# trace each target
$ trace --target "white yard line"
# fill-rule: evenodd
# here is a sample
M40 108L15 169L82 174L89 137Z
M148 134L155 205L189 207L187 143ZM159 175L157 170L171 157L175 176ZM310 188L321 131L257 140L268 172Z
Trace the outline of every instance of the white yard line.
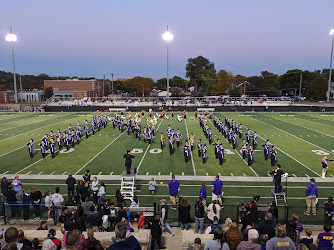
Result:
M293 124L293 125L301 127L312 131L316 132L320 134L322 134L326 136L328 136L334 138L334 136L329 135L313 129L297 124L281 119L277 118L273 118L276 120L282 121L288 123ZM310 136L308 135L307 135L308 137ZM265 114L264 116L266 116Z
M41 127L35 129L30 131L19 134L16 135L11 137L0 140L1 141L3 141L14 138L15 137L29 133L33 131L34 131L47 127L54 126L56 124L65 122L71 120L78 119L76 118L71 117L73 118L65 120L59 122L48 125Z
M279 128L272 125L259 120L254 118L251 119L255 119L253 120L257 121L272 127L292 136L309 144L316 147L321 149L325 151L325 152L332 153L330 152L328 151L330 150L327 150L319 146L305 140L300 138L300 137L297 136L290 133Z
M25 124L20 125L15 127L7 128L9 129L0 130L0 132L6 131L7 130L14 129L19 127L26 126L37 123L51 120L49 119L43 119L45 120L40 120L36 122Z
M193 169L194 174L196 177L196 172L194 163L193 158L192 152L190 149L190 153ZM189 136L187 124L186 119L184 120L185 122L186 130L187 134L187 138L189 138Z
M120 137L127 131L125 131L118 136L104 148L98 153L90 160L78 170L75 174L75 175L77 174L91 162L105 150L112 144Z
M151 144L149 144L140 162L137 168L137 174L139 171L139 169L147 153L149 148L150 148ZM156 136L157 134L157 133L162 122L162 120L161 120L158 126L156 132Z
M288 156L289 157L297 162L315 174L320 177L320 175L302 163L296 159L285 152L281 149L276 146L274 147L277 149ZM260 137L263 141L267 141L265 139L258 134L257 133L258 137ZM255 119L251 117L253 119L257 121L258 121L260 120ZM282 130L283 132L288 133L286 132ZM301 139L299 138L295 136L296 138ZM264 122L260 121L260 122L264 123ZM268 124L268 125L273 126L269 124ZM248 127L243 126L246 128ZM280 128L279 130L281 130ZM266 124L268 123L265 123Z
M233 149L233 147L223 135L223 137L227 142L229 146L230 144L230 146L242 160L252 171L258 178L259 176L250 165L249 167L248 164L242 157L239 153L237 149ZM211 121L212 120L208 120L214 127L218 130L213 124ZM223 117L226 117L223 115L222 113Z

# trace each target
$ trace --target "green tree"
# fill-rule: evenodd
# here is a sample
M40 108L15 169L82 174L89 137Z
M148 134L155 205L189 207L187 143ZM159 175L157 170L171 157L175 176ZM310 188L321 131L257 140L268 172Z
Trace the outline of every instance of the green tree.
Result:
M49 87L44 90L44 95L46 99L48 99L53 96L53 88L51 87Z
M228 72L224 70L221 70L217 73L216 78L217 76L217 80L215 83L212 87L212 93L226 94L228 91L233 89L233 82L235 81L235 77L233 76L232 72Z
M306 93L306 98L308 99L321 100L325 100L326 98L326 93L328 89L328 81L327 79L320 76L317 76L310 82L309 87Z
M149 78L146 78L137 76L131 79L128 79L125 81L123 83L127 91L131 93L136 93L137 96L142 96L143 90L143 85L144 87L144 94L147 95L151 90L151 84L153 84L153 80Z
M234 88L230 90L228 94L229 94L230 97L241 97L241 93L239 88Z
M186 65L186 77L190 78L190 83L195 85L197 90L200 86L201 88L204 83L202 79L203 74L204 76L210 74L205 70L214 70L214 63L213 63L208 59L202 56L199 56L195 58L190 58L188 59L188 63Z

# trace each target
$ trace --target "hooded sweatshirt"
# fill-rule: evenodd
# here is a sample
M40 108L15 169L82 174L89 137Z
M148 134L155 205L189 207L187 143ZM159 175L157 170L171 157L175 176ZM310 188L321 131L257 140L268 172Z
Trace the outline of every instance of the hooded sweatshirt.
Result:
M261 246L258 244L248 241L243 241L238 245L237 250L261 250Z

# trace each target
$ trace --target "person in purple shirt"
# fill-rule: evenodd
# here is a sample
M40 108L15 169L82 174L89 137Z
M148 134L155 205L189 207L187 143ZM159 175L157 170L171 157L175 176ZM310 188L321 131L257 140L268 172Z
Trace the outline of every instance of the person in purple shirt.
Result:
M334 235L331 232L330 234L331 228L331 226L327 224L324 225L324 230L325 232L319 234L316 241L317 249L333 249L332 247L332 243Z
M202 188L200 190L199 199L204 206L206 203L207 194L206 189L206 183L202 183Z
M221 207L222 205L222 199L221 199L223 183L219 178L219 177L218 173L215 177L215 181L212 182L212 201L218 200L220 204Z
M20 177L19 176L15 176L15 178L12 183L12 184L14 188L14 190L17 194L17 195L19 198L20 203L22 202L21 198L22 194L22 190L21 186L22 184L20 180Z
M173 204L172 209L176 210L176 206L178 205L179 201L179 185L180 185L179 181L175 180L175 176L173 175L172 174L172 179L168 184L168 185L170 192L170 200L171 200Z
M310 179L310 184L307 185L305 194L306 198L307 209L306 210L304 214L309 216L312 208L312 211L313 215L316 215L316 201L318 197L318 187L315 183L315 179L313 178Z

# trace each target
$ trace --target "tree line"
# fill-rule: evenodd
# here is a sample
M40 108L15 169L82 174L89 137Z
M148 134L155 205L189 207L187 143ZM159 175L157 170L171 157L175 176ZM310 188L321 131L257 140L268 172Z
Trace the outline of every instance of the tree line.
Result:
M298 96L301 87L301 96L311 99L321 100L326 98L326 93L328 85L329 69L317 70L312 71L296 69L288 70L285 74L280 75L267 71L262 71L260 75L251 76L235 75L231 72L221 69L218 72L215 68L215 64L208 59L202 56L193 58L189 58L185 67L186 73L185 78L178 76L170 78L170 90L173 96L182 96L183 91L192 87L192 95L200 96L209 95L221 95L240 96L244 94L248 96L261 96L266 95L267 97L283 95ZM153 89L160 90L166 90L167 82L167 78L155 79L137 76L130 79L114 81L114 93L122 92L126 92L132 95L141 96L143 92L146 97ZM43 73L38 75L22 75L23 90L43 89L44 84L44 80L64 80L70 78L66 76L61 76L53 77ZM0 71L0 91L9 90L13 90L13 74L10 72ZM83 80L88 80L95 77L71 77ZM105 96L111 94L106 87ZM245 86L246 88L238 88L239 85ZM17 73L17 80L21 76ZM242 94L240 90L244 90ZM19 81L17 81L19 87Z

